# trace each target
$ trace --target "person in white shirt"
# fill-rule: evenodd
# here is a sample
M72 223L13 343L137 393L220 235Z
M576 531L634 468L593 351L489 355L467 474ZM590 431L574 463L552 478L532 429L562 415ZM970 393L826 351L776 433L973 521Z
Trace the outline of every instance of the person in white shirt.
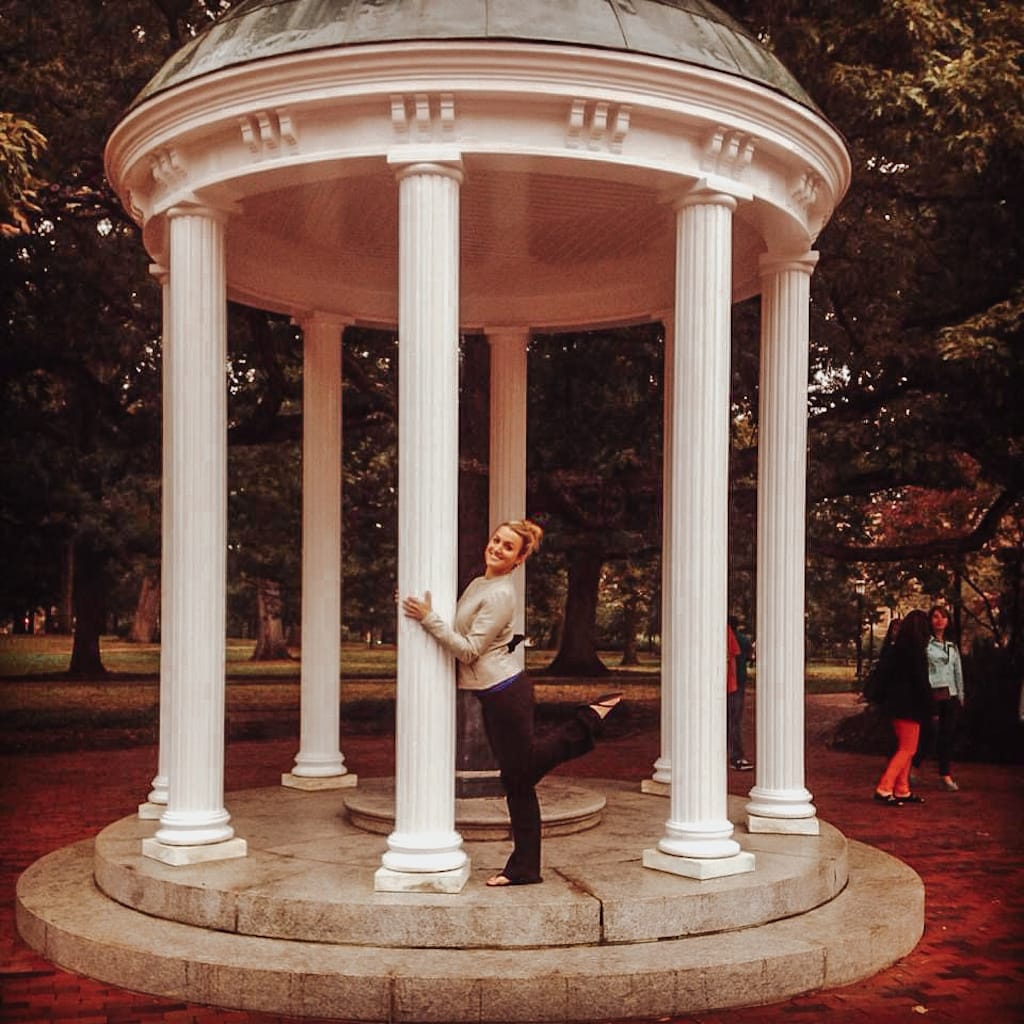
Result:
M961 660L958 646L948 638L950 619L949 611L942 605L934 605L929 612L931 635L926 649L932 700L932 717L925 723L914 766L919 766L924 756L933 746L937 759L941 787L955 793L960 787L951 774L951 758L956 724L965 695Z
M484 550L485 572L470 582L458 600L454 622L450 627L432 608L429 590L422 599L407 595L402 601L403 614L418 621L457 661L457 687L473 691L480 701L486 736L497 760L506 796L513 835L513 850L503 870L486 881L489 887L541 883L541 814L535 786L554 767L593 749L598 723L621 701L621 693L607 694L577 709L576 715L559 728L535 738L533 685L512 653L519 639L512 634L516 600L512 572L539 548L543 533L541 526L527 519L501 523L493 532Z

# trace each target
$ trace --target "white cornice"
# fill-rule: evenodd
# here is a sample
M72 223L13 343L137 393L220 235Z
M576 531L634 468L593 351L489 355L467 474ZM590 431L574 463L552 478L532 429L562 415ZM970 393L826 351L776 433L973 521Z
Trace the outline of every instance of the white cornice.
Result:
M440 42L428 44L403 43L316 51L242 65L191 81L152 98L125 116L112 133L105 153L108 176L122 196L138 162L159 150L235 126L261 110L287 108L291 115L327 104L344 104L397 93L436 92L464 96L521 96L523 100L562 97L619 104L677 124L720 124L732 131L753 137L784 160L804 163L821 181L833 208L849 185L850 161L840 135L821 116L781 94L740 77L661 59L578 47L501 43Z

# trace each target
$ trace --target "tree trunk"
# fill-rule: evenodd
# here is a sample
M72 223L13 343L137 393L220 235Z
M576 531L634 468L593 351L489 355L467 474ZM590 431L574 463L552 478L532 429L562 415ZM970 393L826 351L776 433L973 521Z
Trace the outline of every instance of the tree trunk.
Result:
M142 580L130 635L131 641L139 643L152 643L156 639L160 608L160 582L152 576L147 574Z
M561 644L558 653L544 674L572 676L594 676L607 674L608 668L598 659L596 640L596 616L598 591L603 558L599 552L586 549L576 549L568 553L568 588Z
M104 605L105 595L103 580L104 560L96 552L76 546L73 588L74 623L73 644L68 674L75 676L101 676L106 674L100 655L100 641L105 615Z
M68 541L65 545L62 567L61 592L60 603L58 614L58 622L53 631L57 633L67 635L71 633L74 619L74 601L73 588L75 565L73 542Z
M252 660L263 661L287 659L291 658L285 639L281 615L282 605L279 582L259 577L256 581L257 611L257 638Z
M637 641L637 635L640 617L640 609L639 602L634 600L628 600L624 603L623 612L623 629L624 633L621 666L635 666L639 664Z

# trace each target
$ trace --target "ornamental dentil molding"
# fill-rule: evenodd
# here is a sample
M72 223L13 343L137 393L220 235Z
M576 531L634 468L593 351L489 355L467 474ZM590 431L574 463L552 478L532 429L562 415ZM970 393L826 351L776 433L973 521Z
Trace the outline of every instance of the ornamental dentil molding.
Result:
M282 150L298 149L298 133L292 114L286 109L272 109L243 115L238 120L243 142L255 158L278 155Z
M158 190L169 191L179 186L188 180L189 176L188 168L184 163L179 150L170 146L156 148L150 156L150 168L152 176Z
M719 126L710 133L705 141L701 157L701 169L714 174L739 180L743 178L752 163L756 148L754 138L746 133Z
M791 181L789 198L793 206L808 212L817 205L820 196L824 188L824 183L818 174L808 168Z
M604 101L591 101L577 98L572 101L569 111L565 145L571 149L607 150L614 153L620 153L630 127L631 107L625 104L619 105Z
M451 142L455 137L455 104L454 95L450 93L429 94L425 93L393 94L390 98L390 111L393 133L396 141L400 143L421 144Z

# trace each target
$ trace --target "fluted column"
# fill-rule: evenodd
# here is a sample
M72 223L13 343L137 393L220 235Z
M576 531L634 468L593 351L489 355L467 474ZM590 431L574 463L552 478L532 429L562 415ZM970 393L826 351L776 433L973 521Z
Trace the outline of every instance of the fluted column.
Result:
M170 495L171 475L167 470L173 463L171 417L174 401L166 371L167 340L169 332L169 274L166 265L152 264L149 272L160 283L162 302L162 347L165 369L163 381L162 422L162 486L160 595L161 599L161 629L165 631L168 618L168 596L173 590L174 553ZM169 757L171 720L170 705L171 680L174 676L172 645L162 641L160 649L159 739L157 772L151 782L151 789L145 801L138 806L139 819L159 819L168 802L168 775L167 762Z
M527 407L526 395L528 327L496 327L485 330L490 352L489 423L489 485L488 528L492 529L500 522L524 517L526 507L526 461ZM471 691L457 691L457 752L456 797L504 797L498 765L487 739L479 700ZM515 632L525 634L525 564L512 575L516 599L513 626ZM525 644L516 649L515 656L521 668L525 668Z
M669 531L665 528L662 539L662 611L661 652L660 735L660 753L654 764L652 778L641 780L641 792L667 796L671 789L673 697L675 685L672 667L675 663L673 652L673 631L664 626L678 617L673 603L677 595L672 583L674 561L668 547ZM664 321L663 375L663 458L662 479L667 482L671 477L673 458L674 375L673 368L675 355L674 321L667 316ZM662 521L667 525L672 517L667 484L662 493Z
M173 538L171 575L163 603L162 644L170 647L167 663L170 688L170 735L168 801L155 837L143 841L143 854L174 865L246 855L246 841L236 838L223 800L224 782L225 629L226 613L226 407L226 311L224 215L207 207L178 207L169 212L169 329L165 334L164 379L169 405L169 464L165 466L167 524Z
M817 261L817 253L809 252L790 259L774 256L762 257L761 361L758 472L757 569L757 691L756 714L757 752L756 782L747 805L747 825L750 832L819 834L819 822L804 780L804 583L805 563L807 396L810 277Z
M358 778L347 770L340 747L340 627L341 623L342 377L341 336L345 323L337 318L315 313L302 321L304 336L302 502L302 651L300 697L300 746L291 772L282 774L282 785L292 788L314 790L354 786Z
M525 328L501 328L487 331L490 349L489 524L491 528L503 521L525 517L526 508L527 408L527 350L529 331ZM513 574L513 581L516 591L516 610L513 627L515 633L525 633L525 562L524 567ZM525 665L525 648L521 645L516 652L521 665Z
M727 503L728 487L731 277L731 227L736 198L704 185L694 189L677 204L676 338L671 370L674 405L668 444L672 454L667 481L666 554L673 567L668 574L672 619L663 623L663 635L671 630L670 665L664 667L672 686L670 816L657 848L643 851L644 866L699 879L754 870L754 855L741 851L727 815L726 743L727 573Z
M414 163L399 168L399 434L398 593L421 595L429 589L435 610L449 622L453 621L457 582L459 217L460 167L450 163ZM455 687L453 659L417 623L398 614L398 646L396 730L395 824L374 881L377 891L460 891L469 875L469 861L455 826Z

